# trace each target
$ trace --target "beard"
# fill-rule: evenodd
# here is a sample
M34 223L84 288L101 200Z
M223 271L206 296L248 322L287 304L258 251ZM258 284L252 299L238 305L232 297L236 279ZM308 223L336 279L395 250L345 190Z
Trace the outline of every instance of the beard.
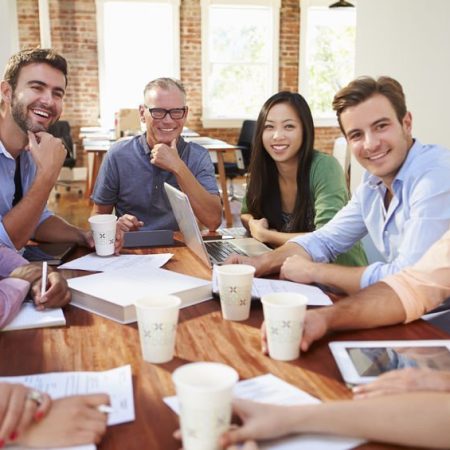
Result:
M35 107L39 108L39 105L31 105L28 107L26 106L14 96L11 105L11 113L14 120L19 127L26 135L28 130L29 131L34 133L48 130L48 127L44 126L45 125L39 123L35 123L28 117L27 112L28 108ZM53 125L58 119L52 121L50 125ZM55 115L53 108L51 114ZM48 110L48 106L42 109Z

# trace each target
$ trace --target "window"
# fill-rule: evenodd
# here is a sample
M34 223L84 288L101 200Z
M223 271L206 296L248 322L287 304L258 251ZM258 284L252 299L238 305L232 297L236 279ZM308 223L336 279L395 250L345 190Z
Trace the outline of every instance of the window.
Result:
M307 100L312 110L316 125L321 126L337 126L337 121L331 105L335 93L354 78L355 37L356 23L356 8L329 8L330 0L301 0L300 84L299 90Z
M114 123L114 114L121 108L136 108L143 102L143 90L146 84L153 79L163 76L179 78L179 0L143 0L139 1L97 0L97 17L100 91L100 109L102 126L113 127Z
M202 0L202 39L203 119L203 127L239 127L243 119L255 119L262 105L268 97L278 90L278 82L279 0Z

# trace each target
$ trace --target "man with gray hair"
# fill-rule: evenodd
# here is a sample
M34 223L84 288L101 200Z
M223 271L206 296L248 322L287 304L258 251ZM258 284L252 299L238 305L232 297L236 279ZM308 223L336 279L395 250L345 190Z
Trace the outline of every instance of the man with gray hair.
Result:
M111 213L114 207L119 220L118 224L124 231L168 229L177 230L178 226L163 187L164 181L184 191L189 198L194 212L199 221L211 230L215 230L220 224L222 210L212 163L207 150L194 143L186 143L180 135L187 118L186 94L183 85L177 80L169 78L159 78L148 83L144 90L144 104L139 106L141 121L146 124L146 133L117 143L109 150L102 164L92 197L94 203L93 214Z

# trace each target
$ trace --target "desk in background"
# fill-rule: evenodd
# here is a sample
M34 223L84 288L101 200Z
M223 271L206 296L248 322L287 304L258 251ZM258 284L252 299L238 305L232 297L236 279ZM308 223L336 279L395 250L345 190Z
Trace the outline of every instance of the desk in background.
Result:
M240 149L221 140L205 137L195 137L193 138L187 138L186 141L190 142L194 142L204 147L217 156L217 166L219 174L219 182L222 193L222 198L224 214L227 227L233 227L233 220L228 196L227 183L224 160L224 154L227 152L235 152ZM214 163L216 161L212 158Z
M136 420L131 423L110 427L98 448L100 450L179 450L180 444L172 438L172 433L178 426L178 419L162 401L163 397L175 394L171 374L179 366L192 361L216 361L231 365L238 371L241 379L247 379L269 372L323 400L346 399L352 396L345 386L328 347L329 338L315 344L296 361L288 362L274 361L261 353L259 329L263 318L260 302L254 302L249 320L242 322L222 321L219 302L213 300L180 310L180 317L177 335L175 357L171 362L158 365L144 362L141 357L137 324L123 325L71 306L65 309L67 327L26 330L2 333L0 339L0 374L5 375L20 375L58 371L100 371L127 364L132 366ZM337 334L332 338L341 340L449 338L446 334L420 320L411 324ZM210 278L210 271L197 260L185 246L135 251L141 253L175 253L173 257L164 268L204 278ZM358 448L367 450L396 449L400 447L378 444L366 444ZM64 271L70 276L86 274L86 272Z

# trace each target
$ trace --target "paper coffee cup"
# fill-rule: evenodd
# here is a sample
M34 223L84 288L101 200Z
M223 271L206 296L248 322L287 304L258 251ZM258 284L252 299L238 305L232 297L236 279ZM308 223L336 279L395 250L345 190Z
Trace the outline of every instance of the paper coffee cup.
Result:
M91 217L87 220L89 221L93 236L97 255L102 256L109 256L114 254L115 241L117 217L113 214L100 214Z
M303 326L307 303L307 298L303 295L295 293L280 293L267 294L261 298L264 316L269 356L275 360L288 361L297 359L300 355L300 343L303 330Z
M180 406L180 416L183 450L219 450L219 437L229 428L232 410L231 404L233 388L238 379L238 373L231 367L221 363L205 362L199 362L184 365L175 370L172 377L176 390Z
M173 357L176 338L176 331L181 300L180 298L172 295L155 295L149 296L139 299L135 303L142 355L144 360L151 363L162 363L170 361Z
M229 264L215 267L217 274L222 315L225 320L229 320L240 321L248 319L250 314L251 298L253 280L255 269L253 266L241 264Z

